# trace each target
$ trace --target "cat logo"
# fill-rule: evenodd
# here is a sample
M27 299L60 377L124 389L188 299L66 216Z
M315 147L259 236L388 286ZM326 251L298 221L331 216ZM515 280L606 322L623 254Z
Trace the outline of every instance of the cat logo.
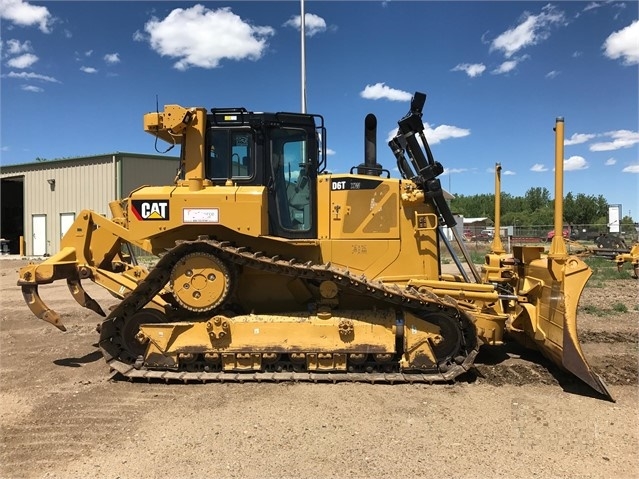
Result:
M169 220L169 201L132 200L132 213L137 219L142 221L149 220L159 220L164 221Z

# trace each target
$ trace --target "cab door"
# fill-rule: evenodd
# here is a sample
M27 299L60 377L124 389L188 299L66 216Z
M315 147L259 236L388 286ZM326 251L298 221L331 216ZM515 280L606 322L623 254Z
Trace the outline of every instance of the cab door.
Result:
M315 169L316 145L305 129L299 128L272 129L270 137L270 153L271 165L270 176L267 182L269 190L269 224L270 234L284 238L297 239L307 239L316 238L317 234L316 176Z

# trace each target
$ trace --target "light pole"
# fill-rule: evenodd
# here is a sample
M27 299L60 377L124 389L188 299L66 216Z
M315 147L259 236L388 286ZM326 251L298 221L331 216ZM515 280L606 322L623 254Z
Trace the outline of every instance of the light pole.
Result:
M306 74L305 43L305 11L304 0L300 0L300 6L301 10L300 21L301 43L301 113L306 113Z

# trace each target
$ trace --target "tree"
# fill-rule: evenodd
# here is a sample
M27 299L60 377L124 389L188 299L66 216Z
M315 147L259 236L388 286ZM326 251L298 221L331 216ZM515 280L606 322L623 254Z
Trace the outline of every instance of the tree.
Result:
M551 199L548 189L541 187L529 188L524 196L513 196L507 193L501 193L501 225L517 225L522 227L545 226L554 224L554 206L555 200ZM563 201L564 221L571 225L603 225L607 223L608 210L609 206L604 196L586 195L582 193L576 195L568 191ZM451 209L456 213L468 217L487 217L494 221L494 194L481 194L469 196L459 195L451 200Z
M543 187L532 187L526 191L524 198L528 211L533 212L539 209L548 207L550 204L550 194L547 188Z
M465 217L488 217L492 219L494 215L494 195L490 194L482 194L480 195L467 196L459 195L451 200L451 209L456 213L464 216Z
M600 195L597 197L580 193L573 197L572 193L569 193L564 201L564 217L567 222L572 225L577 224L599 224L603 218L607 216L608 205L604 197Z

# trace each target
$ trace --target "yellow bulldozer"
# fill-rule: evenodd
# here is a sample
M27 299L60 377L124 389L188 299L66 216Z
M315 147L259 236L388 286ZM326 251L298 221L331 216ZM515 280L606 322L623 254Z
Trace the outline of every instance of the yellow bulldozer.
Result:
M606 397L612 399L603 381L587 364L577 338L576 315L578 301L591 272L583 261L567 254L561 233L554 236L549 255L538 246L517 246L507 255L497 234L481 268L474 267L438 179L444 167L434 159L423 130L422 112L427 95L416 91L407 114L398 121L398 133L389 143L402 178L394 178L377 163L376 117L370 113L364 120L364 161L346 173L327 172L325 126L322 116L296 113L260 113L241 108L185 108L174 104L144 115L144 130L182 151L173 185L139 187L126 198L109 203L112 219L88 210L82 211L64 237L59 252L44 261L20 268L18 283L33 314L65 331L60 316L42 302L38 286L65 279L76 302L105 317L99 328L99 345L110 368L126 377L186 381L363 381L393 383L429 383L454 380L471 368L481 345L500 345L510 337L540 352ZM91 280L122 301L106 314L83 288L81 280ZM557 198L562 198L563 119L556 122ZM159 258L149 269L138 263L134 252L142 250ZM451 254L458 271L442 271L442 255ZM562 201L556 201L556 231L562 231Z

